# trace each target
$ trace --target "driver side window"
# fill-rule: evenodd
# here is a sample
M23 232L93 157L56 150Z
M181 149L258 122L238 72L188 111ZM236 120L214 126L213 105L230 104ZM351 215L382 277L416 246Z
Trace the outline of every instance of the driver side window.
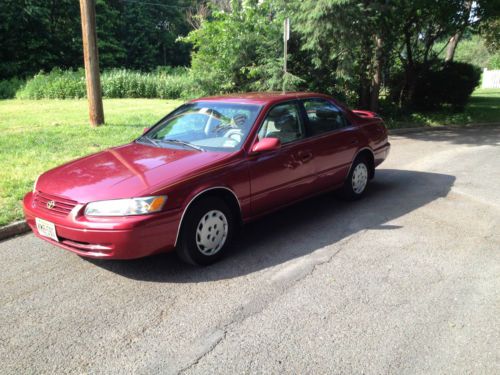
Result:
M268 138L278 138L282 144L292 142L303 137L302 125L300 119L300 114L298 106L296 103L286 103L277 105L270 110L259 131L258 135L259 139Z

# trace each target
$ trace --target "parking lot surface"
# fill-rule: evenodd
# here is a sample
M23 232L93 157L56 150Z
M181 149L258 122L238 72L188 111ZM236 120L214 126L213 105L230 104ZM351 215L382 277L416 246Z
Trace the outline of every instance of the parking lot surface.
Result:
M500 127L486 127L413 133L391 137L392 151L387 161L377 171L364 200L348 204L331 193L288 208L247 226L230 256L219 263L203 269L183 265L173 253L134 261L89 261L28 235L0 242L0 374L37 373L188 373L192 374L281 373L356 373L379 374L449 373L500 374Z

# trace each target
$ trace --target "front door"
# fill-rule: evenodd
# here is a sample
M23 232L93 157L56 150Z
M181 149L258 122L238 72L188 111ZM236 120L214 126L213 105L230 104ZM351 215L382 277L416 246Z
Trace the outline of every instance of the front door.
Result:
M271 137L280 139L282 145L280 149L250 156L249 164L252 200L252 215L259 215L278 207L296 200L311 193L314 189L314 183L315 178L313 162L313 151L305 141L305 131L299 106L297 101L292 101L275 105L268 113L259 130L258 135L259 139Z

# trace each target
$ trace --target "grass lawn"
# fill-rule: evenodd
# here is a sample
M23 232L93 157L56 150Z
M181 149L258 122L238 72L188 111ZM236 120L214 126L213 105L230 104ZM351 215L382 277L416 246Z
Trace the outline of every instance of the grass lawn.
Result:
M414 113L412 115L396 119L387 119L388 127L393 128L424 126L461 125L476 123L484 123L493 122L500 123L500 89L477 89L473 94L464 112L460 113L455 113L451 111L427 112Z
M32 189L33 182L39 174L51 168L78 157L101 150L110 146L126 143L140 135L144 127L150 126L182 102L174 100L132 99L109 99L104 101L106 125L93 129L88 124L87 100L0 100L0 157L3 163L0 173L0 227L23 217L20 201L26 192Z
M87 100L0 100L0 156L4 166L0 171L0 226L22 218L22 212L20 201L25 193L32 189L33 182L40 173L72 159L104 149L110 146L126 143L140 135L144 127L150 126L175 107L182 101L145 99L106 99L104 103L106 125L93 129L88 124ZM405 119L387 120L389 127L396 127L425 125L430 126L484 122L500 122L500 89L494 90L479 89L474 94L464 113L451 113L447 112L415 114Z

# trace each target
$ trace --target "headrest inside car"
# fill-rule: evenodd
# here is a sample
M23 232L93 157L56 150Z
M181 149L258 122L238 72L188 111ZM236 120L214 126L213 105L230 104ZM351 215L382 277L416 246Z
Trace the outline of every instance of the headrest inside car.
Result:
M339 113L336 111L329 109L325 109L321 108L316 110L316 115L318 118L325 119L335 119L338 117Z
M269 118L273 120L278 119L283 116L289 114L289 109L285 107L275 107L277 108L273 108L269 113Z
M294 131L297 126L296 125L296 120L294 116L288 113L284 114L280 118L275 120L275 127L280 130L283 131Z

